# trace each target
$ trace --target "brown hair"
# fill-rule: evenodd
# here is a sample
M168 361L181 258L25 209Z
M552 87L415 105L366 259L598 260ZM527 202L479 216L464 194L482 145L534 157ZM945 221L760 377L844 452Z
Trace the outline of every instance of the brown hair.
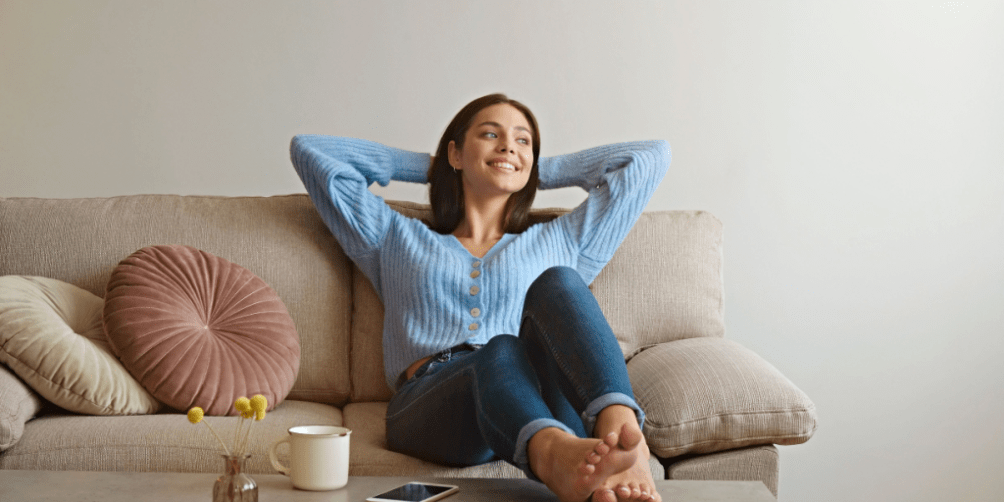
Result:
M442 234L452 233L464 217L464 191L460 171L455 171L448 161L449 142L454 141L456 148L462 148L466 134L477 114L487 107L499 104L508 104L519 110L525 117L531 127L533 159L532 169L526 186L509 197L505 206L506 217L503 229L506 233L520 233L530 226L529 214L539 182L538 162L540 147L540 140L537 122L531 111L523 104L500 93L482 96L469 103L460 110L447 127L440 141L428 173L429 187L429 197L432 210L432 220L428 225L434 230Z

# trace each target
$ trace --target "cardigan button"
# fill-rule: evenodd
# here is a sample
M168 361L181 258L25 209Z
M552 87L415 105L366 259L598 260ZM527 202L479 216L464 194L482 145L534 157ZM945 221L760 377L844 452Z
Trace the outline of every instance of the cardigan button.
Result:
M470 288L470 293L472 296L478 294L480 290L478 286L475 285Z
M471 325L470 323L469 329L470 331L474 331L478 329L478 324L476 323L472 323Z
M472 278L476 278L480 276L481 274L481 272L477 270L475 270L470 273L470 277Z
M481 267L480 266L482 261L476 260L472 263L472 267L475 268Z
M473 318L474 317L479 317L481 312L479 308L472 308L470 312Z

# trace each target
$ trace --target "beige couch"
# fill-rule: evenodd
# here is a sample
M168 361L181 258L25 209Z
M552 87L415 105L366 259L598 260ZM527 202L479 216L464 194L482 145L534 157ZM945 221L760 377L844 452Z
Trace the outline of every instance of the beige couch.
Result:
M299 374L288 398L255 427L248 470L254 473L271 473L266 447L295 424L336 424L351 428L351 475L423 475L477 477L522 476L518 470L501 461L468 468L453 468L426 463L385 449L384 412L390 393L383 378L381 347L382 308L370 284L341 251L305 195L266 197L225 197L140 195L109 198L75 199L0 198L0 275L36 275L62 280L102 296L111 270L134 250L154 244L186 244L226 258L251 270L274 288L285 303L300 335L302 355ZM814 407L805 395L766 361L724 337L721 222L706 212L646 212L608 265L591 286L623 347L637 397L648 417L644 430L653 453L652 467L658 478L762 480L776 495L778 475L778 445L808 441L817 426ZM0 469L220 472L223 468L216 442L204 427L192 425L176 410L150 415L105 417L73 415L48 404L23 426L21 438L0 455ZM237 418L214 417L213 424L226 438ZM424 208L414 204L393 203L403 214L421 215ZM7 382L19 381L0 365Z

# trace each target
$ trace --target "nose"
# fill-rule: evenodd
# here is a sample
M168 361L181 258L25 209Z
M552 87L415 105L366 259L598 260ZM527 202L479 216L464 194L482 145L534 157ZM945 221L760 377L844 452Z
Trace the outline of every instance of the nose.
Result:
M514 153L514 149L513 148L510 144L509 140L503 140L502 144L500 147L500 152L505 152Z

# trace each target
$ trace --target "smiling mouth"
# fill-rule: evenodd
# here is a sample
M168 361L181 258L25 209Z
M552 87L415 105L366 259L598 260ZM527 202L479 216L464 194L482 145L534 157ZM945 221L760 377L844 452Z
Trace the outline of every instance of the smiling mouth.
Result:
M504 170L515 171L516 169L514 165L510 163L506 162L493 162L488 164L495 168Z

